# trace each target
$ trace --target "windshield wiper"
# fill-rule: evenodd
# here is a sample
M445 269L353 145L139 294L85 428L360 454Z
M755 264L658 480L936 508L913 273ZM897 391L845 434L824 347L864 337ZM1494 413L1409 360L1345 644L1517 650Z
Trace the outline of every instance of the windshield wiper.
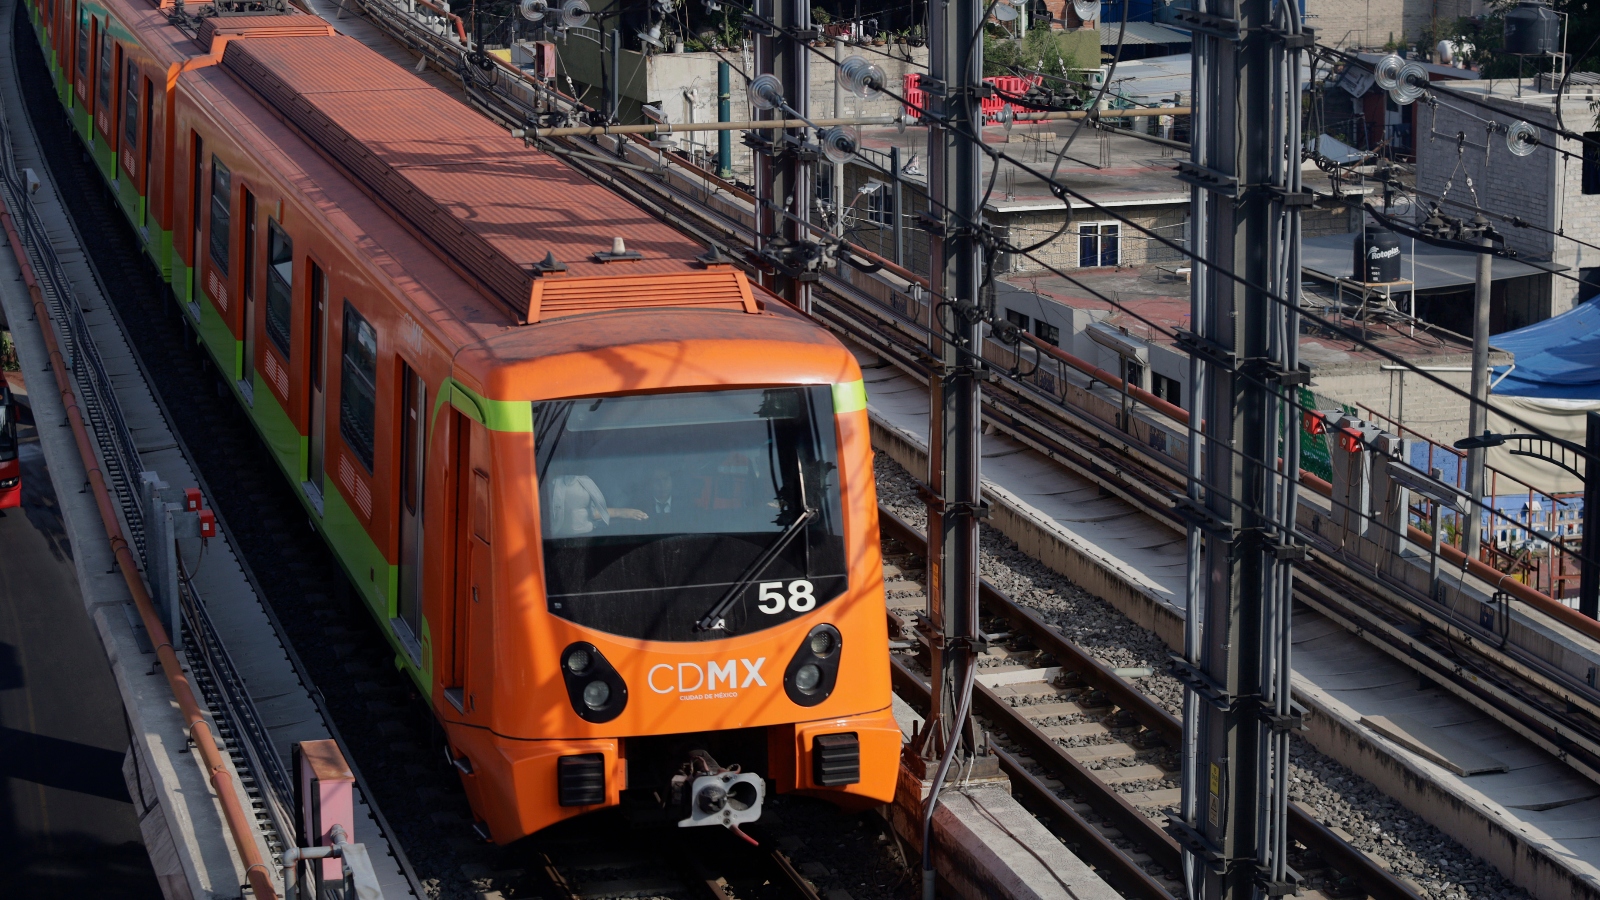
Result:
M749 567L709 611L698 620L695 626L696 631L720 630L726 628L725 616L746 589L760 577L777 557L817 514L817 510L807 507L795 519L779 536Z

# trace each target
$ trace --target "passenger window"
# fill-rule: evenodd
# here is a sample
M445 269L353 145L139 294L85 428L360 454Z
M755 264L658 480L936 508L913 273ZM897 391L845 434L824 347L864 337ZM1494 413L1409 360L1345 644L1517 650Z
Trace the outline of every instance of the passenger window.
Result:
M77 61L78 83L83 86L87 83L89 68L91 37L94 19L81 9L77 29Z
M270 340L286 360L290 359L291 347L290 329L292 300L293 254L292 242L275 220L268 218L269 254L267 274L266 309L267 332Z
M98 85L96 99L96 110L107 111L114 103L112 84L114 73L113 58L114 42L103 29L100 36L100 56L98 64ZM106 127L108 131L113 127L108 120Z
M212 160L211 210L209 241L211 257L223 274L227 273L229 265L231 215L230 208L231 172L214 154Z
M127 62L124 78L124 87L125 93L123 114L124 126L124 146L132 151L138 144L139 102L138 89L139 81L136 63Z
M374 329L346 299L344 308L343 331L342 374L340 388L340 428L345 441L371 473L374 463L376 337Z

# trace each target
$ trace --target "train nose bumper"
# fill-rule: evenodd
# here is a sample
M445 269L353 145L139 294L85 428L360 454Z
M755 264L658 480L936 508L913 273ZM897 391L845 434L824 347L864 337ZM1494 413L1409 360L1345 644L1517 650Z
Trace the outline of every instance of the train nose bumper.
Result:
M694 779L689 788L689 816L678 822L679 827L714 825L733 827L760 819L765 795L765 781L758 774L726 772L704 775Z
M770 772L780 792L799 791L849 805L872 805L893 800L898 774L902 734L889 708L876 712L772 727L769 738Z

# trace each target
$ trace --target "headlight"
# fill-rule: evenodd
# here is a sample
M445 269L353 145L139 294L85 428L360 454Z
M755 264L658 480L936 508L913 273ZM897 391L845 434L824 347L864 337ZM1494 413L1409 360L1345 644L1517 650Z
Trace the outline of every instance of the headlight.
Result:
M843 640L838 629L830 624L819 624L811 629L786 668L784 684L786 694L796 704L805 707L817 706L830 696L837 679Z
M822 674L820 668L814 663L806 663L796 670L794 681L795 687L800 691L806 694L814 693L821 680Z
M560 661L560 668L572 707L580 718L593 723L608 722L620 715L627 703L628 695L626 685L620 675L595 646L586 642L577 642L564 649Z

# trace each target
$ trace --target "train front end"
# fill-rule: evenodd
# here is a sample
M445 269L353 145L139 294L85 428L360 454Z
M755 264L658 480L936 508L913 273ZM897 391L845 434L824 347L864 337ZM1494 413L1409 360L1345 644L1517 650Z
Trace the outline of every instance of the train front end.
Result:
M612 805L684 827L745 825L760 817L768 792L801 792L864 808L893 798L902 736L891 715L887 633L869 431L860 369L846 350L818 328L791 315L700 312L658 315L633 344L618 341L640 317L604 316L546 327L558 351L496 372L502 397L513 389L544 396L528 402L528 431L492 431L493 600L478 596L469 614L493 617L485 634L493 648L486 727L447 728L475 809L497 842L513 840L562 819ZM593 346L598 329L612 332L604 349Z

